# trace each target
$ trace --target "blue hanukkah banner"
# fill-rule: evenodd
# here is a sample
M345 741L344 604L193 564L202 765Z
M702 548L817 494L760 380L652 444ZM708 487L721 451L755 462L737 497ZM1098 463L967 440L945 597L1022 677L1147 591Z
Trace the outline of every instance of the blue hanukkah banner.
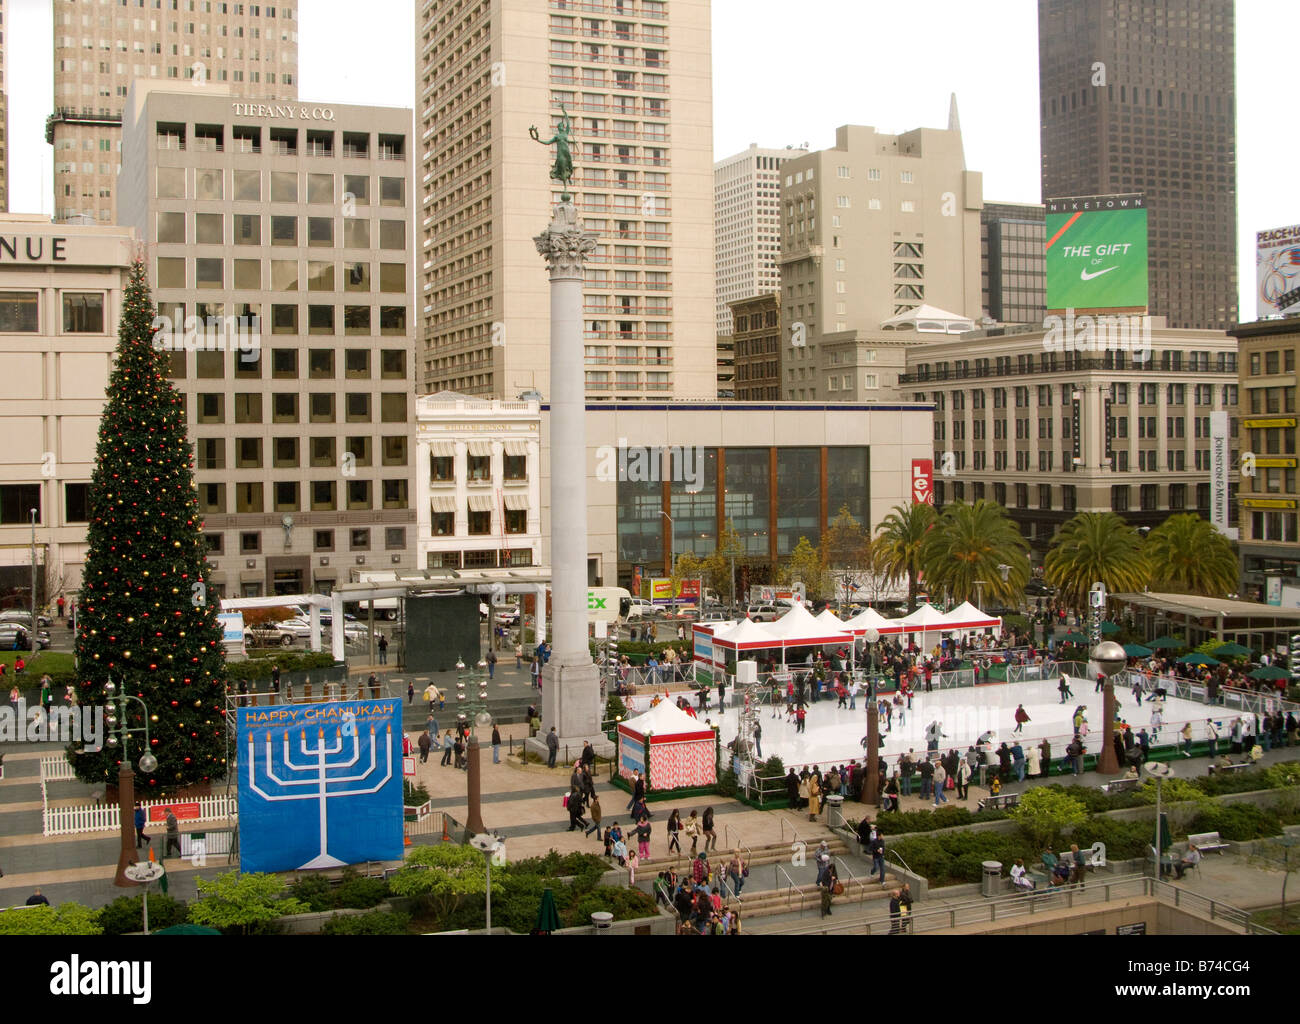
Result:
M268 872L335 867L375 860L403 859L403 799L401 701L396 699L238 708L239 843L241 872Z

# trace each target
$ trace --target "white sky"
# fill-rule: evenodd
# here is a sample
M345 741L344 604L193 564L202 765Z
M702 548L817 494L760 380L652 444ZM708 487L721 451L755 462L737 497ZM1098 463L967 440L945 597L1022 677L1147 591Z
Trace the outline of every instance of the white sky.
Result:
M815 149L833 145L835 127L847 123L869 124L889 132L946 124L949 93L957 92L968 167L983 172L986 200L1036 201L1040 200L1036 0L800 0L713 0L714 144L718 159L754 143L776 147L807 142ZM1238 208L1242 319L1254 318L1254 231L1300 222L1300 134L1291 129L1288 101L1294 64L1294 41L1300 38L1300 3L1237 0ZM413 105L413 0L369 0L359 18L356 0L298 0L300 27L300 94L303 99L397 106ZM50 212L53 150L44 142L44 120L52 106L51 0L6 0L12 210Z

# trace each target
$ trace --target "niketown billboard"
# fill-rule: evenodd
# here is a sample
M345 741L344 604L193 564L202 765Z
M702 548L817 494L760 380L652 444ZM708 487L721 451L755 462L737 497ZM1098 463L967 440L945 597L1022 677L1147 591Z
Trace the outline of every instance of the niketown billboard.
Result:
M1046 264L1047 310L1146 312L1148 304L1148 253L1147 212L1143 194L1054 199L1046 201Z

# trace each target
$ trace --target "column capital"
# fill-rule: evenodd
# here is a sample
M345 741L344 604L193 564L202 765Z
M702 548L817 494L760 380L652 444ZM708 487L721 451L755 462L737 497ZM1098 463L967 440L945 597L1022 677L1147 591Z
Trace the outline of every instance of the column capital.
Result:
M583 279L585 257L596 248L596 237L579 226L576 209L571 202L561 202L555 207L552 219L546 230L534 238L538 252L545 258L552 280L565 279Z

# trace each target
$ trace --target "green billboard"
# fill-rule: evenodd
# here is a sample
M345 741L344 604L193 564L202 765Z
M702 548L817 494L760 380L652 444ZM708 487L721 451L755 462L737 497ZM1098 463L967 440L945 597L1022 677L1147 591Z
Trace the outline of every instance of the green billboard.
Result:
M1109 310L1145 310L1148 305L1148 241L1146 199L1141 195L1118 195L1047 200L1046 205L1046 305L1049 310L1104 311Z

